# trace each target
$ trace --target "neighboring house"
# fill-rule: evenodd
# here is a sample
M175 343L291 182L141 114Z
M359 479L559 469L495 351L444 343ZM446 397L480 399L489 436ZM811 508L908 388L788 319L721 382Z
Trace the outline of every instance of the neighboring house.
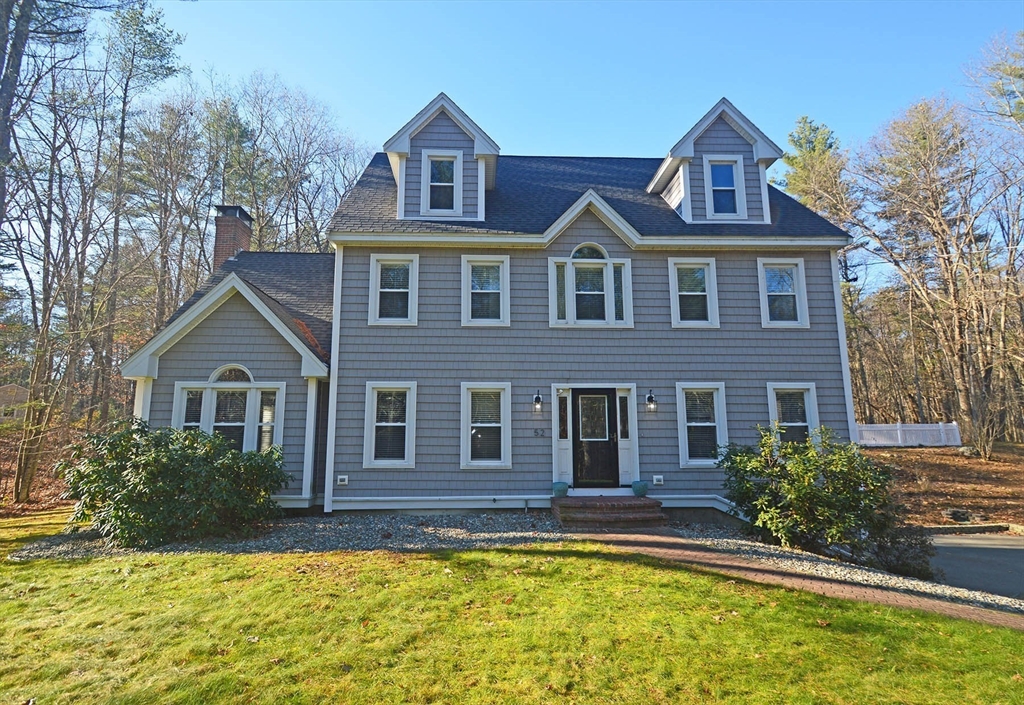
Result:
M29 390L21 385L13 384L0 385L0 424L14 422L18 423L23 422L26 417L27 411L26 405L29 399Z
M756 441L756 428L779 420L787 437L801 437L820 424L846 439L855 433L836 252L850 242L848 235L767 183L766 170L783 152L727 100L719 101L662 159L500 156L497 143L442 93L385 144L339 207L328 232L335 254L248 253L249 217L240 207L221 207L217 223L216 272L154 338L121 366L123 375L136 380L136 414L155 424L220 431L246 450L281 443L292 480L279 499L284 506L341 509L547 507L554 480L571 484L570 494L628 494L631 481L643 479L665 506L727 508L715 462L720 445Z

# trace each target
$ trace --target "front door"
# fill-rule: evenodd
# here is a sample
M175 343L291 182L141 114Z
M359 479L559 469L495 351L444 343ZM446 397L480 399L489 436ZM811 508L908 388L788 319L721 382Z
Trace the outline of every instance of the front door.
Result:
M618 440L617 436L616 389L572 389L571 394L573 441L573 487L578 488L610 488L619 486Z

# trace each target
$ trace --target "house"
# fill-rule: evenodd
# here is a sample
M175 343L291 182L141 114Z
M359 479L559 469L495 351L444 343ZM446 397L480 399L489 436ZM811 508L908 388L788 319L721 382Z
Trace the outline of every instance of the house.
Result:
M666 507L728 508L715 462L720 445L755 442L758 428L779 420L785 436L797 438L824 424L849 439L855 432L836 254L851 238L768 183L765 171L783 151L725 98L688 130L663 158L501 156L497 142L442 93L388 140L340 206L329 227L333 254L249 253L249 217L241 207L219 207L214 275L121 370L136 383L135 414L154 424L219 431L247 450L281 444L291 481L278 498L282 506L335 510L548 507L554 481L569 482L571 495L628 495L631 481L644 480Z
M17 384L8 384L0 386L0 424L13 422L18 423L23 422L27 413L26 405L29 399L29 389Z

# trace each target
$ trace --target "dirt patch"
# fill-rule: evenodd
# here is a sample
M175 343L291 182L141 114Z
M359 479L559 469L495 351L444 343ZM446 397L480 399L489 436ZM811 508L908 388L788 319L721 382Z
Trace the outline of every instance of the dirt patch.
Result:
M865 455L896 467L895 477L896 491L901 501L909 507L912 522L923 524L953 524L941 514L943 509L962 508L987 517L988 521L1024 524L1024 444L997 444L992 462L985 462L978 458L965 458L958 453L956 448L911 448L865 449Z

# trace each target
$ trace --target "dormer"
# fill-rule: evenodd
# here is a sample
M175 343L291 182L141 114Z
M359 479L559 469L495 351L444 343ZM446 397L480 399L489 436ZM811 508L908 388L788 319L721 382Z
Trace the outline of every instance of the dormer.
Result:
M693 223L763 224L771 222L766 171L783 154L782 150L726 99L722 98L672 149L663 161L647 188L648 193L659 193L685 222Z
M494 188L497 159L500 150L497 144L445 94L441 93L384 144L397 185L397 219L485 221L486 191Z

